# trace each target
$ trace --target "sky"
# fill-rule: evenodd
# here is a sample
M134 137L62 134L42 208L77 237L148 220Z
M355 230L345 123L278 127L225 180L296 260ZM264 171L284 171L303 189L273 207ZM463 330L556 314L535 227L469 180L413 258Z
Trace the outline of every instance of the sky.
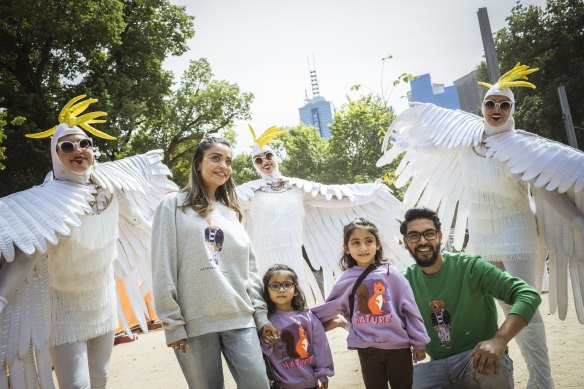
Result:
M484 56L477 14L478 8L487 7L492 32L502 29L517 0L407 0L170 0L173 4L184 5L188 14L194 16L195 36L189 42L189 51L181 56L168 58L164 64L165 68L174 72L177 82L191 60L207 57L216 78L238 84L242 91L252 92L255 96L251 109L252 118L249 122L258 134L272 125L291 126L299 123L298 108L304 105L306 96L312 97L309 70L315 69L318 76L320 95L333 103L338 110L347 102L347 95L357 99L359 93L391 91L390 102L399 113L408 107L404 97L409 89L406 85L391 90L391 82L405 71L415 76L430 72L433 83L449 85L475 68ZM237 121L235 127L238 137L237 151L248 150L253 141L245 121ZM546 0L526 0L520 2L545 7ZM361 84L361 92L351 92L351 86ZM382 61L389 53L394 57L388 61Z

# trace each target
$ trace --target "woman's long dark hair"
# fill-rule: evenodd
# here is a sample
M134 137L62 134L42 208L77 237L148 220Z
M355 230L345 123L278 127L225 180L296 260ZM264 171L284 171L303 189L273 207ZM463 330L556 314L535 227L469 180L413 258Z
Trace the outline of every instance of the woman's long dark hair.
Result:
M186 199L180 207L190 207L201 216L205 216L213 209L211 203L210 199L200 173L197 169L197 166L202 163L205 152L215 144L222 144L231 148L230 142L226 139L222 137L214 135L205 135L199 144L193 156L191 163L189 184L181 190L187 193ZM215 195L216 200L221 202L236 212L241 222L242 216L235 189L235 183L231 175L226 183L217 188Z
M273 313L277 310L275 304L271 301L268 284L273 274L279 271L285 271L291 273L297 295L292 298L292 307L294 311L303 311L307 309L306 299L302 291L299 286L298 276L292 268L282 264L276 264L267 270L263 277L263 287L262 296L268 307L268 313Z
M350 253L347 253L347 249L351 235L356 229L362 229L371 233L375 237L377 245L379 243L379 248L376 252L374 259L374 263L379 267L383 262L383 251L378 229L373 223L363 218L358 218L344 226L343 233L344 237L343 242L343 255L339 263L340 266L343 271L358 265L355 259L351 255Z

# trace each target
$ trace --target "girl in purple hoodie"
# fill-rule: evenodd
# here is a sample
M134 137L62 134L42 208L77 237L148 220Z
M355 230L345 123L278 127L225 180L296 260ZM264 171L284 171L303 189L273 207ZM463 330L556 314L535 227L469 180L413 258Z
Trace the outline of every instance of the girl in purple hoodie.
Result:
M359 217L344 227L344 253L339 264L344 271L334 286L325 303L310 310L330 329L345 323L349 332L347 343L349 349L357 349L363 377L366 388L387 388L388 381L392 389L411 388L413 381L413 363L425 358L425 346L430 340L426 332L423 321L408 281L398 270L383 261L383 254L378 231L374 224Z
M270 321L277 329L278 333L263 339L262 350L272 367L275 378L283 389L328 388L328 377L334 376L333 361L326 334L322 324L307 308L304 295L298 285L298 276L289 266L277 264L268 269L263 278L263 295L268 307L268 317Z

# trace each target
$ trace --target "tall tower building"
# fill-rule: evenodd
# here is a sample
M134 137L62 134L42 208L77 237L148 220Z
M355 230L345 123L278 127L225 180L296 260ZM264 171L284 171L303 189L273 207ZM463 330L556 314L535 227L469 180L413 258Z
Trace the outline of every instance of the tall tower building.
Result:
M332 103L320 96L319 88L316 70L310 70L310 77L312 93L312 98L305 97L305 105L299 108L300 121L305 124L313 126L317 128L321 136L327 139L331 137L330 131L328 125L333 122L333 114L335 111Z

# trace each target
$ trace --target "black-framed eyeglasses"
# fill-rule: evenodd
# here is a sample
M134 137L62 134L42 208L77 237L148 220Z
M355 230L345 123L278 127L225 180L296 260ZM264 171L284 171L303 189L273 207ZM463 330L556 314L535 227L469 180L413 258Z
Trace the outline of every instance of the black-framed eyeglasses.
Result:
M429 229L421 233L419 232L411 232L406 235L405 234L405 238L408 243L416 243L420 241L422 236L428 241L431 241L436 239L438 235L438 231L434 229Z
M68 154L73 153L77 147L81 150L85 150L89 149L93 147L92 140L89 138L85 138L75 142L67 141L57 142L57 146L63 153Z
M264 161L265 160L269 161L273 159L274 155L274 154L270 152L266 152L263 156L256 156L254 159L254 163L258 165L262 164Z
M296 284L294 282L290 281L285 281L281 283L277 282L273 282L268 285L269 289L273 291L279 291L283 286L284 290L289 290L293 288Z
M505 100L507 101L496 102L492 100L485 100L483 104L484 104L485 108L489 109L490 110L497 108L499 108L504 111L510 110L512 106L512 102Z

